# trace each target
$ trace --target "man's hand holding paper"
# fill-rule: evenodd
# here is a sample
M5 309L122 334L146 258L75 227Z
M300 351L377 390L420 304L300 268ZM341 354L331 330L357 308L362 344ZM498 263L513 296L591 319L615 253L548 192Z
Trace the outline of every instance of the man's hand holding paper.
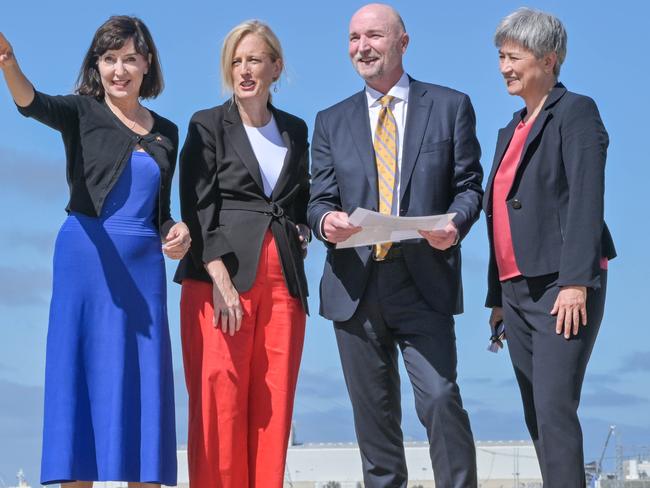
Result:
M418 231L421 236L426 239L430 246L436 249L443 251L458 243L459 237L458 231L453 221L449 221L444 229L427 231L422 229Z
M413 217L401 217L382 214L362 208L358 208L349 216L342 212L333 212L325 217L323 225L324 233L330 242L337 242L337 248L345 248L370 245L387 242L398 242L404 240L425 238L432 247L443 250L456 243L457 230L452 220L455 214ZM341 214L346 217L344 221L329 219L331 223L336 223L340 227L331 230L333 238L330 238L328 223L328 218L334 214ZM333 239L337 237L344 237L337 240Z
M329 212L324 218L322 226L323 235L330 243L338 243L343 242L350 238L353 235L359 233L362 229L361 227L353 225L350 221L347 213L339 211Z

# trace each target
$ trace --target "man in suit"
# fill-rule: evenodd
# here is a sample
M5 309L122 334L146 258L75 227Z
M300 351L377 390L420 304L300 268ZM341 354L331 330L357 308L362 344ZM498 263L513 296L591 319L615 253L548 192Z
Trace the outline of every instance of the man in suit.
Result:
M366 488L406 487L408 480L401 427L400 384L397 362L398 346L414 389L417 414L427 431L437 487L473 488L477 484L473 437L456 380L456 352L453 314L462 313L460 242L478 218L482 193L481 184L480 148L475 135L475 116L468 96L450 89L413 80L404 73L402 58L410 41L401 18L391 6L370 3L355 13L350 22L349 53L354 67L366 83L364 90L318 114L312 144L312 191L307 217L315 235L327 244L327 256L321 284L321 315L333 321L343 370L354 413L355 427L362 458ZM360 230L349 222L348 215L359 207L399 216L417 216L455 212L455 216L443 231L420 231L424 239L337 250L334 246Z

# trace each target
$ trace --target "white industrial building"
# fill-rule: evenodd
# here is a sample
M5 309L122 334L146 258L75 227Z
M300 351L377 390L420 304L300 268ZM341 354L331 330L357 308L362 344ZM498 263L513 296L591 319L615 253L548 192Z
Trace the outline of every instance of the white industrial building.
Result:
M360 455L357 445L352 443L323 443L317 444L291 445L288 450L284 488L325 488L331 482L337 482L340 488L363 488ZM479 488L542 488L541 474L532 443L524 441L497 441L493 442L476 442ZM410 482L409 488L415 487L430 488L435 487L429 455L429 445L424 442L405 443ZM177 453L178 459L178 488L189 488L186 448L180 448ZM117 483L96 483L95 488L125 488L127 484Z
M623 466L624 475L626 480L647 480L649 488L650 486L650 459L643 460L639 459L632 459L624 461Z
M285 488L326 488L333 486L344 488L363 488L360 457L357 445L352 443L321 443L289 446L288 452ZM541 476L533 445L528 441L492 441L476 443L479 488L542 488ZM428 452L428 444L423 442L406 443L406 455L409 472L409 488L435 488ZM650 487L650 460L642 459L628 459L623 462L624 480L622 487L631 488ZM177 453L178 459L178 488L188 488L187 453L186 448L180 448ZM126 483L95 483L95 488L126 488ZM604 488L614 487L617 482L613 480L603 480L595 485ZM29 485L19 484L21 488Z
M289 446L284 488L363 488L360 456L357 445L353 443L317 443ZM476 443L479 488L542 488L541 474L533 445L530 441L490 441ZM650 488L650 459L639 456L621 461L621 481L614 480L612 475L604 475L594 486L602 488ZM409 488L435 488L428 450L428 444L424 442L411 442L405 444L406 457L409 471ZM177 451L178 469L178 488L189 488L189 482L186 447L182 447ZM95 488L126 488L128 484L117 482L95 482ZM30 488L21 469L17 476L19 485L10 488Z
M325 488L330 481L338 482L341 488L363 488L360 455L356 444L349 444L308 444L290 447L288 452L285 488ZM514 487L541 488L541 475L532 442L519 441L505 441L503 442L480 442L476 443L478 475L481 488L507 488ZM434 487L428 443L422 442L405 443L406 456L409 474L409 486L427 488Z

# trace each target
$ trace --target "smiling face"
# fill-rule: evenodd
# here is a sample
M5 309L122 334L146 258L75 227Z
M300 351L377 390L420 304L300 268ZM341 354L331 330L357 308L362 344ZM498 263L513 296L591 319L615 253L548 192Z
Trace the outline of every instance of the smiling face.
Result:
M550 53L538 59L533 52L514 42L506 42L499 48L499 69L505 80L508 93L512 95L517 95L525 99L545 94L555 83L555 76L553 72L553 68L557 59L555 53Z
M246 34L236 46L231 65L234 96L239 100L261 99L265 104L268 99L271 84L278 79L282 70L282 60L278 58L274 61L269 53L269 48L263 38L255 34Z
M408 35L404 32L397 15L391 8L383 5L369 5L359 10L351 19L349 31L349 55L355 69L359 74L370 86L384 92L381 88L388 83L390 88L399 78L403 72L402 59L409 41Z
M105 95L115 100L127 100L138 99L140 94L140 89L144 76L148 71L149 67L149 63L147 59L136 51L132 37L127 40L122 48L118 50L108 50L101 55L97 61L97 65Z

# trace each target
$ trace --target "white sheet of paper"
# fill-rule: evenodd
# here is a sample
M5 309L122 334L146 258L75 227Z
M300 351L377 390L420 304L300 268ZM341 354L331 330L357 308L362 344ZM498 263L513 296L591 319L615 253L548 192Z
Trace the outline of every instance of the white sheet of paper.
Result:
M343 242L337 244L335 248L340 249L377 244L385 242L397 242L409 239L421 239L422 237L417 230L439 230L444 228L456 214L454 213L430 216L408 217L402 217L382 214L362 208L357 208L349 217L349 221L354 225L363 227L363 230Z

